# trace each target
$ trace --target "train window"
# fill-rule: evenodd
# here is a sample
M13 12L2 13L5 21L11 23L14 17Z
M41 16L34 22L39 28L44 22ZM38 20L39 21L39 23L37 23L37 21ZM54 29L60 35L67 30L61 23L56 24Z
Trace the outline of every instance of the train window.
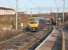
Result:
M32 24L36 23L38 22L29 22Z

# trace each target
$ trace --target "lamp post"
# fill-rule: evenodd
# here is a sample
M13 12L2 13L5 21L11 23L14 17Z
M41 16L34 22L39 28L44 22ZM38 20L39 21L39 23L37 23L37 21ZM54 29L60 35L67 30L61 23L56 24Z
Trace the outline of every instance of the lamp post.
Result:
M32 7L30 13L31 11L30 15L31 13L31 18L32 16Z
M65 4L65 0L61 0L63 1L63 26L62 24L63 27L62 28L64 28L64 16ZM65 41L64 39L63 41L62 50L65 50ZM63 29L62 30L62 35L65 40L64 36L65 35L63 31Z
M55 16L56 20L55 18L56 22L56 28L58 24L57 17L58 19L58 10L56 0L55 0L56 8L56 18Z
M18 6L18 0L16 0L16 31L18 28L18 12L17 14Z
M39 5L38 10L39 10L38 14L39 12L39 18L41 14L40 10L41 12L41 7Z
M63 26L64 24L64 16L65 4L65 0L63 0Z

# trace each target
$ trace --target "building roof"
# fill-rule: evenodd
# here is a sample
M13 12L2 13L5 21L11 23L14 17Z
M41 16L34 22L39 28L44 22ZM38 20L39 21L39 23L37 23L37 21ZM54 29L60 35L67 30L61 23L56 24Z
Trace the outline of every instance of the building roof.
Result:
M5 7L0 7L1 10L9 10L16 11L14 9Z
M15 10L11 8L1 7L0 8L0 15L14 15L15 14Z

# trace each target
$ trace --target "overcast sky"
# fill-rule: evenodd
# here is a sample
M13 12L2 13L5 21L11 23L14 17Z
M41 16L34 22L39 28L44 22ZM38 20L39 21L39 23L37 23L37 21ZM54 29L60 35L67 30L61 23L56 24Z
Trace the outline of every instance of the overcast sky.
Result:
M59 11L62 11L63 7L63 0L18 0L18 11L28 11L29 12L30 11L35 12L35 13L40 11L41 12L45 12L56 11L56 8L59 8ZM14 8L15 10L16 4L16 0L0 0L0 7L7 7ZM67 8L68 10L68 0L65 0L65 10L68 11Z

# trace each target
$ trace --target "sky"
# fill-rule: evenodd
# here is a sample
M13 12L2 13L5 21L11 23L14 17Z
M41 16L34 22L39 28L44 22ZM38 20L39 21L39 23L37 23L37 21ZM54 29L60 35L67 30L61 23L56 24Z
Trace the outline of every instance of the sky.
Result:
M38 13L36 12L40 13L42 12L42 13L54 11L56 12L58 9L58 11L62 11L63 9L63 5L64 1L63 3L64 0L18 0L17 6L18 4L17 8L18 6L17 11L21 11L30 12L32 11L32 13ZM0 7L7 7L15 9L16 7L16 0L0 0ZM65 11L68 11L68 0L65 0Z

